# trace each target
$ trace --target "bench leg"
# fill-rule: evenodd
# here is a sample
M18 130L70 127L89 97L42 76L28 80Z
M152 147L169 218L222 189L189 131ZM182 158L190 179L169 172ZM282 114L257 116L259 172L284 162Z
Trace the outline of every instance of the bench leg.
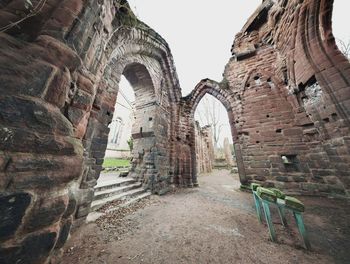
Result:
M306 248L306 249L310 250L311 248L310 242L309 242L305 227L303 220L303 218L301 214L297 212L293 212L293 214L297 224L299 232L302 237L304 244Z
M276 237L275 232L272 221L271 216L271 215L268 202L262 200L262 204L264 209L265 216L269 231L270 237L273 242L276 242Z
M253 195L256 209L259 222L262 223L262 218L261 211L260 202L258 197L254 191L253 190Z
M282 223L284 227L287 227L287 221L285 215L285 210L283 206L277 204L278 208L279 215Z

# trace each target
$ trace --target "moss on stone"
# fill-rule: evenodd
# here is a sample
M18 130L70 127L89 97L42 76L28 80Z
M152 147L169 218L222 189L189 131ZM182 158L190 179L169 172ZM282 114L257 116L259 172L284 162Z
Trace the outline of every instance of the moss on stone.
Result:
M305 211L305 207L303 203L295 197L287 196L285 198L285 203L286 207L295 211L303 212Z
M240 189L240 190L244 191L251 192L251 187L248 185L241 184Z
M286 197L285 193L280 190L276 188L270 188L270 190L274 192L277 198L282 199L284 199Z
M219 84L220 89L227 90L229 89L229 83L227 79L225 78L223 78L223 79Z
M258 187L261 187L261 185L257 183L251 183L251 185L250 185L252 190L255 191L256 191Z
M260 198L267 201L272 202L276 202L277 198L276 194L272 191L266 188L260 187L257 188L257 193Z

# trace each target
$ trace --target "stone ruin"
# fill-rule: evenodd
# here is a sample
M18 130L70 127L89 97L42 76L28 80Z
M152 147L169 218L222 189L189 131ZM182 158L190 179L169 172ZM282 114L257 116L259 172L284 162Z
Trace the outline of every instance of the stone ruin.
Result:
M203 173L207 173L212 172L213 168L214 154L214 149L212 129L210 125L205 126L201 128L197 120L196 122L195 133L195 142L196 160L197 164L196 165L198 174Z
M231 148L228 138L225 138L224 141L223 145L224 145L223 149L225 158L227 163L228 164L230 168L235 167L235 165L236 165L233 157Z
M108 138L108 125L112 119L121 75L125 76L133 87L137 99L135 104L136 118L132 133L134 142L132 174L155 194L165 193L175 186L197 186L197 161L194 112L199 102L205 94L210 93L223 104L228 112L239 176L241 183L259 182L266 186L275 186L289 192L308 194L347 196L350 188L350 63L337 47L332 32L332 0L264 0L234 40L231 58L226 66L223 80L219 82L207 79L202 79L190 94L183 98L170 49L164 39L133 15L125 0L58 0L44 1L32 0L33 6L42 5L36 14L23 19L29 12L21 0L2 0L0 4L0 155L0 263L44 263L52 256L58 254L72 231L85 222L94 193L93 188L100 174ZM21 22L9 27L15 20Z

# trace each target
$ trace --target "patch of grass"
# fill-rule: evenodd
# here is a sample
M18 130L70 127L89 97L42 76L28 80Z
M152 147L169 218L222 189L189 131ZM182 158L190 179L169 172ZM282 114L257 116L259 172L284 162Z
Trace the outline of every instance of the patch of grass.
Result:
M130 166L130 160L124 159L109 158L105 158L102 166L105 168L113 167L117 167Z

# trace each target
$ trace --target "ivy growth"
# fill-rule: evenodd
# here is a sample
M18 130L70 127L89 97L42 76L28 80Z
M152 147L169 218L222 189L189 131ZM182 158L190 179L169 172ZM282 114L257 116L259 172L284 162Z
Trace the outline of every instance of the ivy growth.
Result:
M228 90L229 88L229 83L227 79L225 78L219 83L219 87L224 90Z

